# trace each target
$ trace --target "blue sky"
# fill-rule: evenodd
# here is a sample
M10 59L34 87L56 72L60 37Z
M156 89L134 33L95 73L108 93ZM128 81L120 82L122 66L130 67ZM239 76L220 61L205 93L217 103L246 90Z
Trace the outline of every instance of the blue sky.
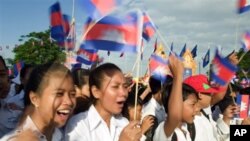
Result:
M239 50L240 46L239 42L240 36L245 30L250 30L250 12L239 15L236 12L237 9L236 4L237 0L190 0L186 1L180 0L134 0L129 7L136 7L147 11L153 21L158 27L158 29L168 46L173 42L174 44L174 50L179 54L184 44L187 43L187 48L192 49L197 43L198 47L198 56L195 61L200 62L202 57L204 56L209 47L211 50L211 58L213 58L214 50L216 46L221 46L223 50L222 54L226 55L234 49ZM19 44L18 40L21 35L25 35L33 31L43 31L49 28L49 17L48 8L57 0L0 0L0 45L3 48L0 54L6 58L15 56L11 52L11 50L15 44ZM123 65L119 66L126 72L132 68L135 61L135 54L125 54L124 58L119 58L119 53L114 53L112 52L110 57L105 56L107 52L101 52L107 60L119 64L123 61ZM80 6L76 4L75 9L76 24L78 39L82 33L83 24L86 19L86 16ZM152 41L146 44L147 48L144 54L144 59L141 63L142 68L141 74L145 71L147 65L147 61L151 53L155 38ZM72 9L72 0L59 0L63 13L71 15ZM9 50L4 49L6 45L10 46ZM201 71L206 71L206 68Z

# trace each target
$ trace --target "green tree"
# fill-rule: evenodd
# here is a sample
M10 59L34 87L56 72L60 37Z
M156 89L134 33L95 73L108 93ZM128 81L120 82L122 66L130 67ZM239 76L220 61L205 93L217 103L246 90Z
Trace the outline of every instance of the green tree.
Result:
M54 41L53 43L50 39L50 32L51 31L47 30L43 32L32 32L27 35L23 35L22 34L21 39L18 40L25 43L21 44L12 51L15 53L14 62L21 60L28 64L41 64L46 63L51 61L55 61L64 62L66 57L66 55Z
M249 79L250 77L250 52L248 51L241 60L238 66L239 66L238 74L240 77L241 78L245 78L247 76ZM240 50L237 55L238 55L239 60L240 58L244 53L244 51L242 50ZM248 72L248 73L244 75L243 72Z

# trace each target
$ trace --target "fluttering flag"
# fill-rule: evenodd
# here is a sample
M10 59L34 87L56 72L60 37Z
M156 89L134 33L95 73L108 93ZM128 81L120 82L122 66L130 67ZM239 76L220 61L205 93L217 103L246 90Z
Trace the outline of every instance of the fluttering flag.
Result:
M209 64L210 60L210 50L209 48L203 59L203 68L207 66Z
M182 57L186 51L186 42L185 44L181 51L179 56Z
M76 41L76 37L75 26L75 22L73 18L73 22L71 24L69 33L66 39L65 44L66 48L70 51L74 50Z
M250 32L245 32L242 37L242 42L241 40L242 47L244 50L246 52L250 50Z
M81 63L88 65L92 65L92 63L96 62L98 58L97 51L98 50L92 49L85 49L83 44L82 44L77 52L77 56L76 60Z
M95 24L96 25L92 25L92 28L87 31L85 38L85 43L86 47L92 49L113 51L128 52L132 52L136 53L138 51L141 38L141 36L142 24L139 24L139 22L142 22L142 18L139 14L139 12L130 12L123 17L123 16L117 16L110 15L106 16Z
M63 14L62 24L63 26L65 36L69 36L68 35L70 31L70 16L65 14Z
M116 9L118 6L122 5L122 0L78 0L78 5L82 6L88 16L94 18L92 19L98 20L105 16L109 13Z
M170 71L168 65L168 60L156 54L152 54L149 61L149 67L150 75L154 77L156 79L162 81L160 82L164 82L166 79L166 77L169 71Z
M240 14L250 10L250 0L238 0L238 13Z
M50 17L51 33L51 37L57 42L59 46L63 47L64 45L65 37L63 17L61 11L60 5L59 2L57 2L51 6L50 9Z
M210 75L211 81L222 86L224 86L229 82L231 81L237 70L237 66L231 63L229 59L225 57L225 58L220 55L218 51L219 50L216 50L215 57L212 62L212 66Z
M21 70L24 66L25 65L23 61L18 61L17 63L13 65L14 76L16 77L20 72Z
M150 41L150 40L154 35L156 31L156 27L152 22L149 17L144 11L143 13L143 31L142 36L146 41Z
M191 53L193 58L195 58L197 55L197 45L194 45L196 46L192 49Z

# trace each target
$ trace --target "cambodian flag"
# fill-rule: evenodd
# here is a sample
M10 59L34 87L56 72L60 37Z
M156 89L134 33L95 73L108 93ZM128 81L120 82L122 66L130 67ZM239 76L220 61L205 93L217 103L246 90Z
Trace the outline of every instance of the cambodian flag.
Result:
M17 63L13 65L14 76L15 75L16 77L24 66L24 62L22 61L18 61Z
M63 14L63 18L62 23L64 30L65 36L69 36L68 35L70 31L70 16L69 15Z
M238 0L238 13L240 14L250 10L250 0Z
M244 95L238 94L237 97L237 101L236 101L238 106L239 104L240 106L240 113L239 114L240 118L247 118L248 117L249 105L249 95Z
M242 45L242 47L244 50L246 52L250 50L250 32L247 32L243 34L241 43Z
M103 17L112 11L117 7L121 5L122 4L122 0L78 0L79 4L80 5L81 5L88 15L94 19L97 20L101 19Z
M164 82L166 79L166 77L169 71L168 64L168 60L163 58L162 57L155 54L152 54L149 61L149 68L151 76L152 76L157 79L161 81L162 82Z
M145 40L150 41L150 40L154 35L156 31L156 27L155 26L150 19L148 15L144 12L143 13L143 31L142 35Z
M76 60L81 63L88 65L90 65L96 61L97 61L98 57L97 52L97 50L93 49L85 49L83 44L82 46L81 44L81 46L77 53L77 57Z
M60 5L59 2L57 2L51 6L50 9L50 18L51 32L51 36L60 46L64 46L65 34L64 30L63 17L61 11Z
M216 50L215 57L213 60L211 74L210 72L211 78L211 80L217 84L224 86L226 84L231 81L231 80L235 74L235 73L237 70L237 66L234 65L229 62L228 58L224 58L219 55L218 50Z
M94 26L92 22L91 28L87 31L85 38L85 44L87 48L92 48L100 50L114 51L127 52L136 52L138 51L141 39L141 35L142 25L139 24L140 18L137 13L133 12L134 13L130 13L124 17L112 16L110 15L105 17L99 21L98 21Z

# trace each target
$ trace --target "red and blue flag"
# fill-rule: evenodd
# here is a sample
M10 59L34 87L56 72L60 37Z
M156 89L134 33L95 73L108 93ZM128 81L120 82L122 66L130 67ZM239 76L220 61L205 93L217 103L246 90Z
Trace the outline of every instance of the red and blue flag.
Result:
M154 35L156 32L156 27L152 22L149 17L144 11L143 13L143 31L142 36L145 40L150 41L150 40Z
M167 74L169 70L168 65L168 60L164 58L161 57L161 56L154 54L152 54L149 61L149 68L151 76L152 76L156 79L162 81L160 82L164 82L166 79Z
M85 38L85 44L87 48L91 48L99 50L115 51L126 52L137 52L140 43L141 37L141 28L139 23L140 19L140 17L138 13L132 12L134 13L130 13L124 17L112 16L110 15L105 17L99 21L94 25L90 26L93 27L87 31Z
M242 47L244 50L246 52L250 50L250 32L247 32L243 34L241 43L242 45Z
M13 65L14 76L16 77L20 72L23 67L24 67L24 62L22 61L18 61L17 63Z
M234 75L237 70L237 66L236 66L229 61L228 58L223 58L223 57L219 55L218 50L216 50L215 57L213 60L211 72L210 74L211 80L212 81L217 84L224 86L225 85L229 82L230 82Z
M51 6L50 9L50 17L51 33L51 37L57 42L59 46L64 46L65 34L64 28L64 24L63 24L64 22L59 2L57 2Z
M122 0L78 0L79 4L79 6L80 4L89 16L96 20L98 20L105 16L109 13L114 10L119 6L122 4Z
M74 50L76 41L76 35L75 28L75 24L74 19L70 27L70 30L65 42L66 48L70 51Z
M90 65L97 61L98 57L97 50L93 49L85 49L83 44L82 46L81 44L81 46L77 53L77 57L76 60L81 63L88 65Z
M250 10L250 0L238 0L238 13L240 14Z

